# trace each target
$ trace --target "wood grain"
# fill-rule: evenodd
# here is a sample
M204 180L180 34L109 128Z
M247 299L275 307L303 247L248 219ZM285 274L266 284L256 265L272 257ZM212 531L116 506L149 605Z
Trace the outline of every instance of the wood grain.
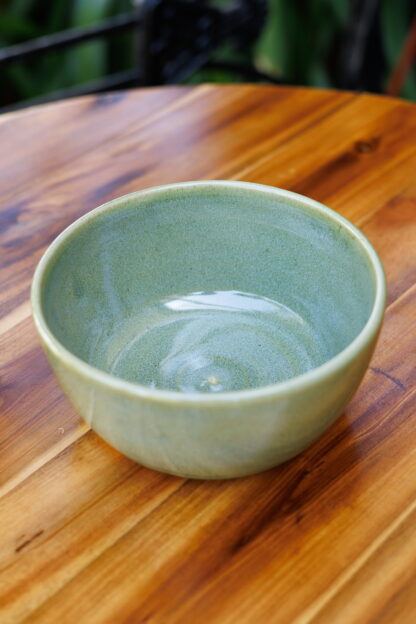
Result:
M0 264L1 268L0 321L1 394L0 399L0 622L145 623L339 624L413 622L416 609L416 542L413 531L416 511L416 355L416 109L412 104L375 96L292 88L206 85L196 88L150 89L83 98L0 117ZM97 205L122 194L151 185L196 178L235 178L282 186L309 195L332 206L360 226L379 251L388 277L388 312L377 350L363 383L342 418L309 450L281 467L253 477L227 482L189 481L152 472L121 456L90 431L65 400L43 356L30 318L29 289L34 267L47 245L71 221Z

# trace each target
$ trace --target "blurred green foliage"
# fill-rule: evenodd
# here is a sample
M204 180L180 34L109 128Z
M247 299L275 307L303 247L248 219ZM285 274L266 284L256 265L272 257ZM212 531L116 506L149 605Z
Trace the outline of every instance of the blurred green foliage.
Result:
M261 70L283 78L287 83L326 87L336 86L333 63L336 47L346 23L350 7L350 0L269 0L269 14L265 29L255 47L245 54ZM90 41L63 51L55 51L29 61L15 63L2 70L1 78L0 105L31 98L73 85L82 83L116 71L131 67L135 61L133 35L124 33L112 37L107 41ZM118 13L128 12L133 8L130 0L0 0L0 48L57 31L97 22ZM381 0L381 32L386 66L385 75L386 81L397 60L409 28L413 0ZM207 79L217 81L239 80L238 76L220 70L210 71L204 70L192 78L190 82L199 82ZM402 95L416 100L416 75L414 70L408 76ZM219 52L219 58L231 59L234 55L228 48ZM217 0L221 4L227 4L228 0Z
M282 76L290 83L326 87L334 86L337 82L334 73L333 60L336 56L338 42L343 33L349 15L350 5L349 0L269 0L269 18L261 38L256 48L255 57L259 66L263 69ZM414 0L381 0L380 11L381 37L385 63L384 78L385 85L398 59L406 38L410 29L410 19L415 10ZM414 67L407 77L402 96L416 100L416 73Z
M319 86L331 86L328 58L335 41L342 31L347 19L349 2L344 0L315 0L311 2L292 2L288 0L270 0L269 5L269 18L263 34L257 47L256 55L258 64L266 71L285 76L291 83Z
M33 59L13 63L2 70L1 80L0 105L36 97L67 87L85 82L132 65L132 35L124 33L112 36L109 41L92 40L64 50L49 52ZM0 47L12 45L30 39L70 28L79 27L99 22L115 14L131 11L131 0L41 0L0 0Z

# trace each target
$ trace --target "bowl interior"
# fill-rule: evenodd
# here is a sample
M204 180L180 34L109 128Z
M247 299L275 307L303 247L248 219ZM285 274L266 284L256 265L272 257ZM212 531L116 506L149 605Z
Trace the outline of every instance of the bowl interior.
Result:
M54 246L42 278L42 311L50 330L66 349L93 366L127 380L153 387L186 392L219 392L263 386L293 377L320 365L344 349L361 331L369 318L375 300L375 280L374 269L360 240L343 223L299 198L281 196L277 193L231 186L192 186L162 189L117 200L73 225Z

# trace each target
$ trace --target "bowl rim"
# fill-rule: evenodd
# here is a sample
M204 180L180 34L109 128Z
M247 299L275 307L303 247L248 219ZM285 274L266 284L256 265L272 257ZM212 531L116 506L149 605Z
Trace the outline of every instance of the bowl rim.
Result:
M256 183L230 180L202 180L169 184L150 187L121 196L103 204L77 219L63 230L48 247L42 256L35 270L31 290L32 313L37 331L45 348L74 372L118 393L132 397L160 402L213 405L236 403L242 400L256 400L284 395L298 391L315 384L352 362L373 338L377 336L384 314L386 299L386 280L383 267L375 249L363 233L346 218L323 204L306 196L276 187ZM212 187L238 189L273 195L304 206L338 224L352 236L360 245L371 265L375 279L375 294L373 306L368 320L357 336L341 351L322 364L304 373L276 383L258 387L217 393L185 392L154 388L128 381L106 372L86 362L67 349L50 331L42 310L42 286L49 266L62 244L78 229L98 215L111 210L121 204L127 204L138 199L151 195L163 194L172 190Z

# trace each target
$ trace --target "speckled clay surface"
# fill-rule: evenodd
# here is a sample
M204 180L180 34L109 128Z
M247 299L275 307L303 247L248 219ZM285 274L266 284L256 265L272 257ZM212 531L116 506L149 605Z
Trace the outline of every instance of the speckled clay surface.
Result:
M237 182L199 182L150 189L114 201L90 213L71 226L53 243L38 267L33 284L32 299L36 324L50 361L67 395L92 427L112 445L139 462L166 472L204 478L234 477L266 469L295 455L319 436L341 412L361 380L372 353L384 311L385 286L383 272L377 256L365 238L345 220L316 202L279 189Z

